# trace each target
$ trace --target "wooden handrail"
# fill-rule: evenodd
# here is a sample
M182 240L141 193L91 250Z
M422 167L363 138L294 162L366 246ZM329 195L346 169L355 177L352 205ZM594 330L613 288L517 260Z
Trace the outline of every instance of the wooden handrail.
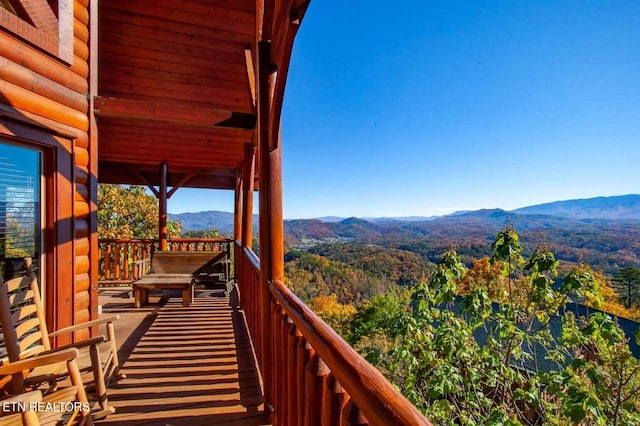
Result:
M265 305L259 302L259 285L260 261L253 251L236 243L236 268L239 283L240 303L245 315L258 360L263 359L261 355L264 351L271 351L271 373L263 380L272 400L266 402L274 408L272 422L279 425L354 424L432 425L375 367L365 360L330 327L281 282L269 282L271 340L267 342L261 340L259 319L264 317L261 311Z

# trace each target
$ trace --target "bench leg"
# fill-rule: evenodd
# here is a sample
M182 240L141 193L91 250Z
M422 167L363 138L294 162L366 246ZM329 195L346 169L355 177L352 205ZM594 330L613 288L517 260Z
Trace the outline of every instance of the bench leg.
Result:
M183 307L187 307L191 304L192 290L192 286L187 286L189 287L184 287L182 291L182 297Z
M136 308L140 308L148 304L148 289L144 288L136 287L134 287L134 299L135 297L134 305Z

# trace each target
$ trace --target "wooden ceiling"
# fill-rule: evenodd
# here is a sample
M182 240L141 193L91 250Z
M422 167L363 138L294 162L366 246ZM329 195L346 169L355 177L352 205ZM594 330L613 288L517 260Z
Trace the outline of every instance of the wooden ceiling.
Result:
M99 2L98 67L98 96L95 101L99 143L99 181L107 183L145 184L158 185L160 164L166 163L168 167L168 186L231 189L235 187L236 170L241 168L246 144L253 141L256 124L253 77L258 25L255 0L110 0ZM270 1L276 15L279 6L285 5L291 16L291 8L303 4L300 19L308 1ZM285 54L285 71L290 57Z

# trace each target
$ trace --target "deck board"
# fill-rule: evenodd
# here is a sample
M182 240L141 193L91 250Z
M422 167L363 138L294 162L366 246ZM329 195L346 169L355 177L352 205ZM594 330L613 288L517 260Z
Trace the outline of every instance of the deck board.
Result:
M183 308L179 292L150 296L150 304L141 309L135 309L128 292L115 289L100 293L100 301L104 313L119 313L120 319L116 324L120 360L127 378L109 387L109 403L116 408L116 413L96 423L102 425L213 425L217 424L245 426L265 425L262 388L253 352L242 314L237 308L235 292L226 298L222 290L197 290L193 305Z

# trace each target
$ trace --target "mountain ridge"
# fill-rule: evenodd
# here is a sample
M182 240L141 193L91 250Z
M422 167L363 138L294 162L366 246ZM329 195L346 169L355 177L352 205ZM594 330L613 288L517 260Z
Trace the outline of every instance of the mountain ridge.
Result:
M366 233L377 233L388 227L424 226L425 222L440 223L487 222L503 221L502 226L512 221L514 226L530 227L534 224L543 228L558 226L575 225L580 223L623 220L628 221L640 220L640 195L636 194L615 196L605 196L582 199L576 199L552 202L523 207L509 211L501 209L485 209L455 212L448 215L435 216L371 217L362 218L352 217L346 218L331 216L309 219L285 219L285 227L294 229L304 227L308 224L318 230L322 229L325 238L331 233L330 228L337 228L341 230L338 234L354 234L359 229ZM233 230L233 213L213 210L209 211L169 214L170 220L180 220L184 231L216 229L223 234L231 234ZM258 216L254 214L254 228L258 223Z

